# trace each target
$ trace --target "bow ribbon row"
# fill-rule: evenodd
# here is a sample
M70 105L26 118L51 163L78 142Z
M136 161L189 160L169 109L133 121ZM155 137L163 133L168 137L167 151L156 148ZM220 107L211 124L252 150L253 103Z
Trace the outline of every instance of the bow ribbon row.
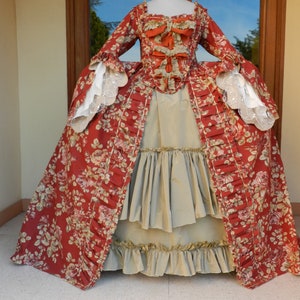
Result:
M180 59L188 58L188 54L186 53L180 53L172 54L174 53L169 53L169 55L161 51L155 50L152 54L154 57L158 59L158 61L155 66L155 68L158 68L165 64L165 70L167 73L171 73L173 70L173 59L176 59L177 61Z
M161 35L161 44L169 49L173 49L175 44L173 35L174 33L184 37L188 37L192 35L193 33L193 28L186 28L182 29L178 27L182 24L185 20L186 19L182 20L181 19L176 22L175 21L171 23L169 22L166 24L161 25L153 29L146 30L146 33L147 37L152 38L156 36Z

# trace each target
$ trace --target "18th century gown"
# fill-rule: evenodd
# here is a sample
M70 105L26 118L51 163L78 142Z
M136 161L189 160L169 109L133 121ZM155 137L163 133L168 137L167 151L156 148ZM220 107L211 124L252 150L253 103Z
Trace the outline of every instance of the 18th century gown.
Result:
M102 270L121 270L128 274L140 272L150 276L169 274L188 276L198 273L215 273L236 271L237 277L244 286L253 288L284 272L299 273L299 251L283 168L276 141L270 128L277 117L276 108L255 67L236 52L203 7L196 3L194 13L170 17L147 13L147 4L143 3L132 9L81 75L76 86L68 123L31 201L21 231L16 251L12 258L15 263L31 265L46 272L54 274L83 289L94 285ZM141 44L141 63L123 63L117 58L135 43L138 38ZM219 62L197 62L195 53L198 43L218 58Z

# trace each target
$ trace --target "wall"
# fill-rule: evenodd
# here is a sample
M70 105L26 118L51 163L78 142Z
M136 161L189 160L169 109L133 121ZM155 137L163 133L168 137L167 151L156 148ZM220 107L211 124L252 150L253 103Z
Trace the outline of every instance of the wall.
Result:
M18 91L18 71L17 48L16 22L15 7L15 0L0 0L0 51L1 55L0 62L0 121L0 212L19 200L21 196L21 181L20 142L19 106Z
M299 89L299 78L300 62L299 58L300 40L299 41L300 23L299 15L300 9L300 0L287 0L286 34L285 61L284 88L283 102L282 145L282 156L285 166L289 189L292 202L300 203L300 134L299 130L300 126L300 112Z
M31 198L59 138L66 120L67 112L66 36L65 4L65 0L16 0L18 45L19 73L20 116L21 134L21 158L22 168L21 172L22 182L22 198Z

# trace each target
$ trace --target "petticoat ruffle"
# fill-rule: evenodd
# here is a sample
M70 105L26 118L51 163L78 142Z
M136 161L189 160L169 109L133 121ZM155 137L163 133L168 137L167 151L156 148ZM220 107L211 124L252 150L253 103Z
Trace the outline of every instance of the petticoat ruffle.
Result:
M204 274L213 273L228 273L234 271L234 268L230 252L226 242L212 243L204 242L192 243L185 245L180 245L168 248L161 244L134 244L131 242L122 242L114 241L104 266L104 270L108 270L113 271L122 269L123 274L134 274L141 273L148 276L155 277L166 275L164 274L183 276L192 276L198 273Z

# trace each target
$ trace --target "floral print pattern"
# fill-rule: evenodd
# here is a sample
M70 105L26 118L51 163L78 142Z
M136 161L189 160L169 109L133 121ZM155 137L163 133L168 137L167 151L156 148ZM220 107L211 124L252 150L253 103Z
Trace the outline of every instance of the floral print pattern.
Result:
M187 85L201 141L211 175L214 190L221 208L229 245L233 256L238 278L244 286L253 288L284 272L300 273L299 252L296 233L287 191L283 167L276 140L271 130L263 132L243 122L236 111L230 109L223 100L223 91L218 88L215 82L216 76L221 72L231 70L239 63L242 75L249 81L271 113L277 118L276 107L255 67L239 55L201 5L195 3L195 14L169 18L147 14L147 4L140 4L130 11L101 50L91 61L90 67L85 68L80 76L75 89L70 114L70 120L83 100L94 79L93 65L101 61L113 70L127 73L129 80L126 86L121 88L114 104L101 110L82 133L77 133L67 124L45 171L44 175L35 192L23 223L16 251L12 258L15 263L31 265L39 269L62 278L74 285L83 289L93 286L100 275L116 228L130 178L140 146L145 122L154 88L170 92ZM117 58L133 45L138 38L142 42L142 61L135 63L123 63ZM219 62L196 62L195 53L198 43L219 58ZM159 58L155 57L155 50L166 55ZM179 80L168 80L175 75L179 75ZM157 42L165 44L164 48L158 48ZM165 76L163 70L173 76ZM172 54L166 52L171 46ZM179 57L179 53L186 54Z

